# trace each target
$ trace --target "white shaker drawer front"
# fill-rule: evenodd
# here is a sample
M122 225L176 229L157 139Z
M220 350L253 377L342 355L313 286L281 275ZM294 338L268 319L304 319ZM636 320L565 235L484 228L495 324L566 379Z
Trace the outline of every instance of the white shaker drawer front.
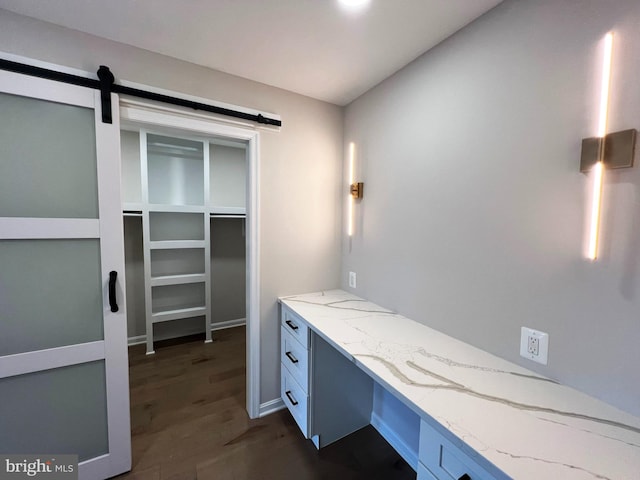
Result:
M281 366L281 397L300 428L305 438L309 438L309 421L308 414L309 398L305 391L298 385L285 366Z
M419 461L439 480L496 480L496 478L479 465L469 454L465 453L462 449L443 436L423 420L420 427L419 454ZM432 478L425 475L427 479Z
M281 333L281 363L288 369L290 373L306 393L308 391L309 380L308 363L309 351L305 348L282 326Z
M289 332L295 338L299 341L304 348L309 348L309 329L306 323L294 313L284 306L282 306L281 313L281 321L283 328Z

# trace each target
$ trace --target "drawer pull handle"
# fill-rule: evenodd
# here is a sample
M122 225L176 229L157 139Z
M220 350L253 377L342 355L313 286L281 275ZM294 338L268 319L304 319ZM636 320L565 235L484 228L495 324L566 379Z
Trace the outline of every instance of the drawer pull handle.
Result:
M290 390L285 392L286 395L292 404L294 406L298 405L298 402L292 397L291 392Z
M464 473L461 477L460 476L458 480L472 480L470 476L469 475L465 473L465 475Z
M294 331L298 329L299 327L291 322L291 320L286 320L286 322L285 323Z
M285 352L285 354L293 364L300 362L290 353L292 352Z

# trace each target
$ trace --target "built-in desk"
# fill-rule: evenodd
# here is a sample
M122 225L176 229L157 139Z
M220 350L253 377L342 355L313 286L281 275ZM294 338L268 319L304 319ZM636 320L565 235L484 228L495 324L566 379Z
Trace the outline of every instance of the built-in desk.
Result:
M577 391L340 290L281 298L282 340L282 398L305 434L320 448L371 422L417 471L419 480L448 479L591 479L640 480L640 419Z

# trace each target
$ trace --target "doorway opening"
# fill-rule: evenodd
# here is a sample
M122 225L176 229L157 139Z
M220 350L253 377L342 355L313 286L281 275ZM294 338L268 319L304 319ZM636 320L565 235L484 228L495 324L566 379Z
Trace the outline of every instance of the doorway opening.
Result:
M128 335L130 344L145 341L149 354L157 342L204 332L204 340L215 339L218 332L245 324L246 394L246 410L250 418L259 417L259 339L258 212L259 132L250 125L231 125L213 116L150 103L120 99L123 208L127 254L134 262L127 262Z

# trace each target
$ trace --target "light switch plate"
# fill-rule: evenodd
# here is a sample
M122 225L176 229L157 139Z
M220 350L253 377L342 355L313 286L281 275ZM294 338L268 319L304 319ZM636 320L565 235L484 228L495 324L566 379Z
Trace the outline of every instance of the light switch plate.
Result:
M538 363L546 365L548 362L548 353L549 335L546 333L534 330L526 327L521 327L520 355L523 357Z
M351 288L356 288L356 273L354 272L349 272L349 278L348 280L350 289Z

